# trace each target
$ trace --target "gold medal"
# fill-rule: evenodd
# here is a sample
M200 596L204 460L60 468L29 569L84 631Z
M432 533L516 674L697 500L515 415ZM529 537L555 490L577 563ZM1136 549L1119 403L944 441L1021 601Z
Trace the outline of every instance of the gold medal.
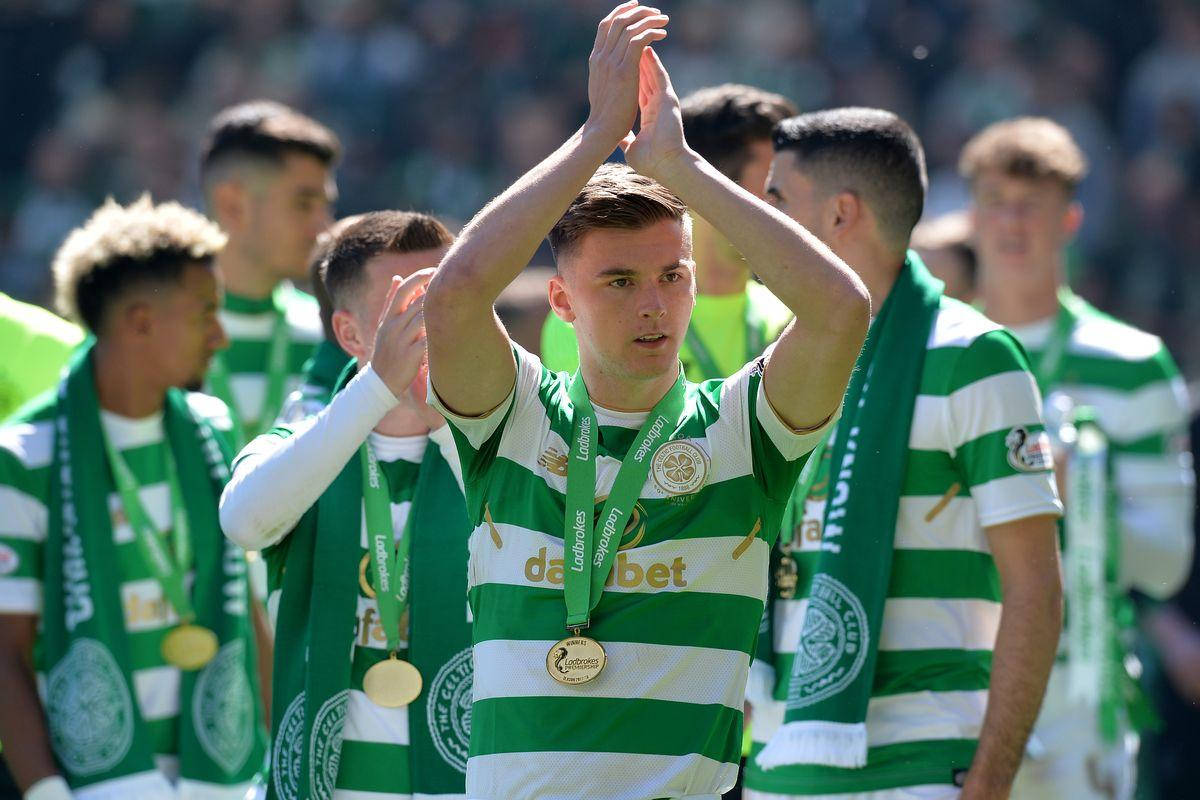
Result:
M364 675L363 684L364 692L373 703L382 707L395 708L408 705L420 695L423 687L423 679L417 668L407 661L399 659L392 653L389 658L370 667Z
M162 641L161 652L167 662L183 670L192 671L200 669L213 659L217 653L219 644L216 634L207 628L186 622L171 630Z
M551 648L546 657L546 668L551 677L558 682L565 685L577 685L589 682L597 677L605 667L607 658L603 647L596 641L588 637L575 634L558 642Z

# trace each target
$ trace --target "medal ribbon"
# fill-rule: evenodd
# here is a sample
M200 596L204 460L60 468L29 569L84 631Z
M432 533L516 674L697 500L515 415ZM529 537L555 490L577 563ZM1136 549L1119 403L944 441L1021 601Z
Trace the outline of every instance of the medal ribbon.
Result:
M285 288L281 286L275 289L272 295L272 302L275 316L269 341L266 374L267 383L259 416L254 420L245 419L235 400L229 370L222 354L216 353L209 368L208 379L212 391L230 407L234 434L239 446L244 445L272 424L281 410L287 373L287 362L289 337L284 296Z
M597 417L579 371L572 379L568 393L574 409L574 416L567 475L566 512L564 523L564 590L568 629L588 627L591 612L599 602L605 583L614 563L620 540L646 479L654 454L674 433L684 406L685 388L681 367L675 384L652 409L622 462L600 517L601 530L596 535L594 517L596 478L596 460L599 438Z
M767 334L766 329L766 321L760 317L748 293L745 298L746 306L744 323L745 327L745 363L757 358L762 352L766 345ZM699 370L705 379L725 377L711 352L701 339L693 323L688 326L685 336L685 342L689 351L695 359Z
M1059 311L1055 320L1054 327L1041 356L1033 367L1033 372L1040 391L1043 396L1061 380L1067 345L1076 323L1080 301L1065 285L1058 290Z
M172 507L172 537L174 558L161 541L156 528L140 499L138 482L125 460L105 435L104 442L115 483L141 556L163 589L164 595L174 608L182 624L189 624L196 616L184 583L184 577L192 562L189 525L175 462L169 443L164 442L166 469Z
M364 443L360 450L363 479L363 496L373 585L382 624L386 633L388 650L395 655L400 645L400 621L409 601L409 569L414 513L414 507L410 506L402 536L398 544L395 542L389 483L368 443Z

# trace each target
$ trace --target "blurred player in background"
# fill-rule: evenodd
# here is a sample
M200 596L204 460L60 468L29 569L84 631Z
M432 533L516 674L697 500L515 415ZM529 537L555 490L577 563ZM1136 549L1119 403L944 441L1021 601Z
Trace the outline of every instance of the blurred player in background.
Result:
M439 221L424 213L385 211L368 213L336 235L321 270L332 305L332 327L342 350L358 360L321 412L256 438L238 457L233 478L220 503L225 533L246 548L262 548L270 570L270 605L276 633L274 746L270 790L271 798L345 797L404 798L462 794L470 724L471 657L466 601L468 524L453 440L444 420L425 403L425 342L421 326L422 290L453 237Z
M1044 692L1060 630L1061 600L1055 519L1061 512L1053 481L1049 443L1028 361L1012 336L968 306L948 297L908 245L924 203L926 179L924 152L915 133L894 113L849 107L803 115L778 125L768 191L777 206L818 235L857 272L870 289L876 315L835 433L797 486L797 525L782 532L773 563L772 641L761 642L749 688L756 753L747 763L746 796L755 800L843 796L860 800L1006 798Z
M1081 226L1084 211L1074 195L1087 170L1086 158L1065 128L1045 118L1019 118L991 125L967 143L960 157L960 171L970 184L974 231L979 263L979 297L986 315L1007 326L1028 350L1038 384L1049 403L1057 394L1094 409L1098 424L1109 439L1119 545L1107 553L1116 578L1114 585L1086 587L1067 582L1068 598L1083 590L1110 593L1111 610L1126 628L1117 647L1126 653L1135 617L1124 596L1130 590L1161 600L1171 596L1188 576L1193 546L1191 523L1193 484L1187 440L1188 406L1186 388L1174 362L1159 339L1100 312L1073 293L1067 284L1063 253ZM1071 659L1082 657L1062 647L1035 735L1047 752L1025 763L1014 791L1019 798L1130 798L1135 782L1137 699L1119 709L1119 729L1110 737L1102 736L1098 719L1099 699L1074 696L1067 682ZM1070 507L1064 551L1070 558ZM1134 682L1131 676L1123 682L1132 691Z
M713 224L692 213L697 297L692 319L680 353L688 379L695 381L728 377L773 341L791 317L791 312L766 287L754 280L745 258ZM783 96L745 85L727 84L698 90L680 101L685 136L695 151L742 188L761 198L772 155L770 132L777 122L796 113L794 105ZM571 325L551 311L543 327L541 357L548 370L575 371L579 362L576 336Z
M246 795L262 766L265 745L245 563L238 548L220 535L216 499L229 475L228 410L218 399L182 390L198 383L225 337L218 319L218 282L213 263L226 238L213 222L172 202L154 206L147 196L125 208L109 201L65 241L53 263L61 308L86 326L96 341L74 358L58 390L0 429L0 556L0 733L13 774L31 800L106 798L224 798Z
M201 175L208 211L229 237L229 244L216 263L225 289L221 318L231 345L212 362L207 385L232 408L238 447L273 424L287 395L299 385L301 369L323 337L318 307L313 298L293 288L292 281L306 280L310 254L320 232L329 226L336 192L332 171L341 151L337 137L323 125L277 102L257 101L227 108L212 119L202 155Z
M317 301L324 336L313 355L303 366L301 384L286 398L277 421L287 424L293 424L320 411L328 402L337 380L350 358L338 343L332 324L333 304L321 277L322 264L331 251L338 234L361 219L361 214L340 219L318 236L309 260L309 284Z

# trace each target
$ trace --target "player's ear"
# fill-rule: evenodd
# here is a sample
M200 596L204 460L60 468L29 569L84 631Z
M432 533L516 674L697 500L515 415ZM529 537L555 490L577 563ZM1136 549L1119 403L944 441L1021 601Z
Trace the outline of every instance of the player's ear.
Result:
M370 343L365 339L368 333L373 339L374 331L366 332L361 330L357 320L349 311L338 309L333 312L331 319L331 325L339 346L349 355L362 361L368 352Z
M550 307L559 318L568 323L573 323L576 318L569 291L561 271L550 278L547 288Z
M861 200L855 193L848 191L841 191L830 197L826 204L825 212L827 228L835 236L848 232L861 222L864 210Z

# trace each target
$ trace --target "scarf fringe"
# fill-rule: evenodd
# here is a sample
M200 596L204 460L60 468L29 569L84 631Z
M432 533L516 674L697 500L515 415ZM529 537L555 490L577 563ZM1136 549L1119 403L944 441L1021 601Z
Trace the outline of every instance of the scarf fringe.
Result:
M796 764L811 764L847 768L861 768L867 765L867 735L865 723L840 723L824 721L798 721L788 723L779 729L756 758L758 765L765 770Z

